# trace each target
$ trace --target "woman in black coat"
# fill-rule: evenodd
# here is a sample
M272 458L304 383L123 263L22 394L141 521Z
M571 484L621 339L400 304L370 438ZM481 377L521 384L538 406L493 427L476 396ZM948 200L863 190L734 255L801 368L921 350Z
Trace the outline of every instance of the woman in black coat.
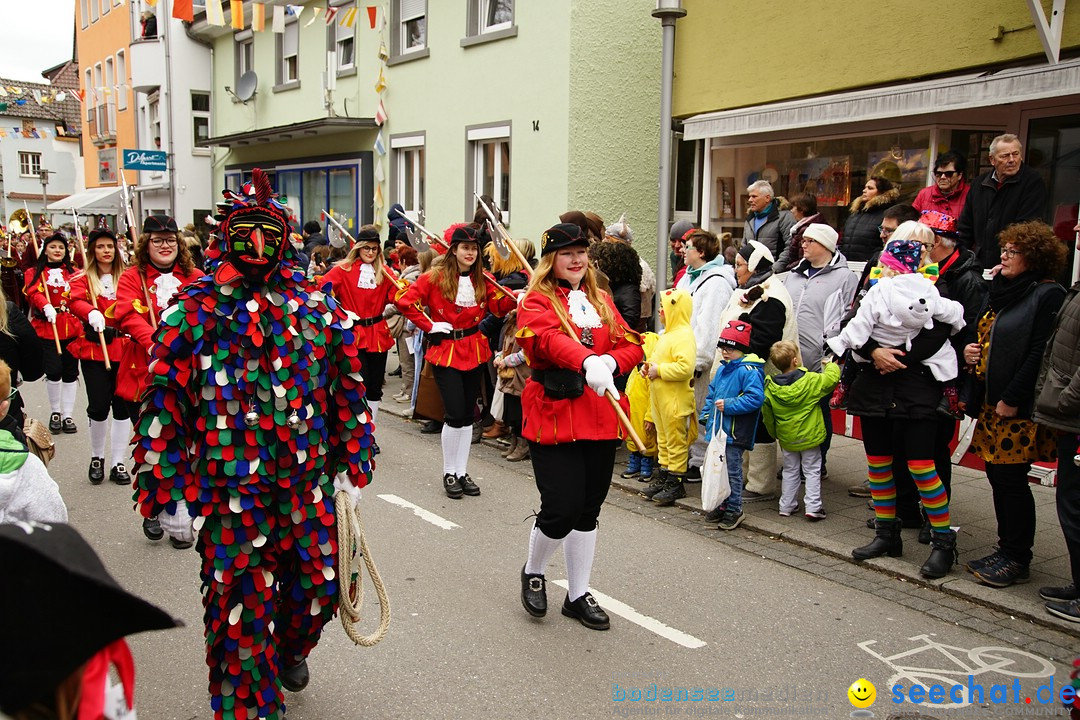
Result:
M867 262L873 254L883 249L883 242L878 228L881 224L885 211L899 201L899 188L886 178L879 176L873 176L867 180L861 195L850 205L850 214L845 224L839 248L847 260Z
M640 287L642 272L638 254L631 246L621 242L595 242L590 246L589 257L593 264L608 277L610 292L613 300L627 327L633 329L638 327L641 311L641 294Z
M0 357L11 369L13 387L18 376L24 382L34 381L42 377L44 370L43 356L40 341L35 331L25 316L12 301L6 300L0 290ZM19 393L14 393L7 416L0 423L0 429L7 430L23 441L22 429L24 424L23 401Z

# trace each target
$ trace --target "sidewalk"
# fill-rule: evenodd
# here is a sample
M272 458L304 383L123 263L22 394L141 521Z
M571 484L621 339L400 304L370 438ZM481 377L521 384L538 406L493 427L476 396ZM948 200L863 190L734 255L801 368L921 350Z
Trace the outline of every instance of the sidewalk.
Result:
M957 530L960 561L951 574L939 580L926 580L919 575L919 568L928 556L931 548L917 543L917 530L903 530L904 556L896 559L885 557L863 562L860 566L915 584L932 588L994 610L1080 638L1080 626L1048 615L1038 594L1039 586L1071 583L1068 557L1056 514L1054 488L1033 485L1037 515L1037 529L1030 583L1000 589L979 585L963 567L964 562L990 554L996 539L996 523L989 485L982 473L954 465L953 480L952 524ZM868 543L874 533L864 525L873 512L867 506L867 499L849 497L845 489L866 479L866 466L861 441L836 435L829 454L829 478L822 486L823 502L828 518L817 523L807 521L800 515L780 518L776 500L744 504L745 519L740 528L853 564L850 549ZM646 485L619 477L628 458L625 448L619 448L612 485L635 495ZM687 484L688 497L675 505L689 511L701 513L700 484ZM380 411L410 418L408 406L385 398ZM507 473L531 474L529 463L506 464ZM474 447L474 452L496 453L495 449L483 444ZM634 495L642 506L657 507L644 497ZM713 530L718 539L734 534Z

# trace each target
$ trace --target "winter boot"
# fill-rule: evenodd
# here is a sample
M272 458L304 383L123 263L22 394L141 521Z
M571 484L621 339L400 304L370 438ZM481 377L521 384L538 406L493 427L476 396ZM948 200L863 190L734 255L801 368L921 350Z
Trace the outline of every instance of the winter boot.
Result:
M641 454L635 451L630 453L626 470L619 476L624 479L633 479L639 477L642 458Z
M642 454L640 466L640 474L637 478L639 482L649 482L653 476L653 470L654 458Z
M504 459L514 451L520 439L516 437L512 437L510 443L500 454Z
M929 557L920 570L920 574L926 578L934 579L943 577L950 572L951 568L958 561L958 554L956 548L956 533L952 529L944 532L933 531L931 541L932 550Z
M924 509L920 507L920 511L922 519L922 524L919 531L918 537L918 541L920 544L927 545L931 544L932 534L932 527Z
M514 438L515 442L514 449L506 457L507 461L512 462L518 462L530 459L530 448L528 443L522 438Z
M661 467L657 470L653 482L640 493L651 500L654 496L664 490L667 485L669 478L669 474L666 468Z
M686 493L684 485L686 478L685 474L675 473L670 473L668 477L668 481L663 490L653 496L652 499L657 505L666 506L674 504L675 501L686 497Z
M885 555L892 557L900 557L902 552L901 524L896 520L883 520L879 519L875 521L876 531L875 539L867 545L853 549L852 556L857 560L864 560Z

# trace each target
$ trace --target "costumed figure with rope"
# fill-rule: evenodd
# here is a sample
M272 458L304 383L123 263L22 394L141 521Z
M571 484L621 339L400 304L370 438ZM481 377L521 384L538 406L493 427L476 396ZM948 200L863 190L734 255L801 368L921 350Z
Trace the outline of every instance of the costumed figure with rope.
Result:
M610 485L618 442L627 436L629 402L617 392L613 377L631 373L643 357L640 335L626 327L609 294L597 288L596 272L589 264L587 239L576 224L562 223L547 230L541 238L541 258L517 314L517 339L533 372L522 394L523 422L522 435L528 442L541 505L531 532L527 561L521 572L521 599L527 613L542 618L547 612L545 569L553 553L562 544L568 577L568 592L561 611L591 629L608 630L609 618L588 590L597 537L598 517Z
M132 482L125 465L132 429L129 403L118 396L116 392L118 370L124 349L131 341L117 331L114 309L117 299L116 283L125 267L118 249L118 237L108 228L91 230L85 251L84 270L72 279L69 304L73 313L83 324L83 334L71 343L70 351L80 362L86 385L91 453L88 478L92 484L100 484L105 478L105 447L107 433L111 439L111 450L109 480L117 484L126 485Z
M211 702L215 718L284 718L283 690L303 690L309 679L307 660L349 583L351 568L341 568L337 557L340 517L353 514L361 488L371 481L373 429L360 370L355 318L306 279L287 236L289 211L274 195L265 173L254 168L253 181L240 192L225 191L233 206L223 223L224 239L207 251L212 276L201 277L182 289L162 316L153 347L149 383L135 431L135 499L144 517L159 516L163 529L172 536L193 537L197 524Z
M147 384L149 359L153 348L153 336L158 327L158 321L180 288L199 277L199 271L195 268L186 244L179 241L179 234L174 218L152 214L146 218L136 246L133 264L121 274L117 285L114 315L118 328L132 341L122 348L117 371L115 394L128 404L130 418L137 419L140 408L139 402ZM156 516L143 519L143 531L147 538L157 541L165 536ZM169 541L178 549L187 549L193 544L191 540L171 536Z
M25 271L25 294L31 309L31 323L42 342L47 391L50 407L49 431L53 434L78 432L72 416L75 404L79 371L77 359L71 354L69 346L73 340L81 334L81 323L69 310L70 281L76 272L70 257L66 237L56 232L45 240L42 252L33 268Z
M356 240L345 259L330 269L322 278L322 282L331 284L334 297L344 309L357 315L355 326L356 344L364 377L372 423L376 423L383 392L387 354L394 344L384 313L388 305L392 306L398 288L384 264L378 229L373 225L365 225L358 231ZM380 451L376 442L373 449L376 454Z
M516 296L486 280L480 259L479 226L474 223L453 227L446 256L439 266L423 274L396 300L400 312L426 333L430 344L425 357L431 364L445 409L441 441L444 467L443 486L448 497L458 499L465 495L480 496L480 489L468 474L467 467L472 439L472 427L485 364L493 356L487 338L479 333L480 322L488 311L501 318L516 307ZM424 313L419 306L427 306L428 314Z

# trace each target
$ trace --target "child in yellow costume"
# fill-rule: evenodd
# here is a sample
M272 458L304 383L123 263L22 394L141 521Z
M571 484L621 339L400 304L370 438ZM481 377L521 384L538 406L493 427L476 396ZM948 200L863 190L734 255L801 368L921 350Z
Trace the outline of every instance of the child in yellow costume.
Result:
M640 449L630 440L625 441L630 454L627 468L620 476L625 479L635 478L642 482L648 482L652 479L654 462L657 454L656 435L655 427L649 418L651 380L638 372L631 372L625 391L630 404L630 420L636 432L646 445L644 449ZM659 337L656 333L646 332L641 335L645 361L650 358Z
M664 334L659 337L649 361L644 364L641 373L651 379L650 419L656 427L659 468L654 481L643 491L644 495L660 505L669 505L686 496L683 484L686 478L689 448L697 435L694 395L691 383L694 373L696 354L696 342L691 324L692 298L688 291L668 289L661 294L660 316L665 326Z

